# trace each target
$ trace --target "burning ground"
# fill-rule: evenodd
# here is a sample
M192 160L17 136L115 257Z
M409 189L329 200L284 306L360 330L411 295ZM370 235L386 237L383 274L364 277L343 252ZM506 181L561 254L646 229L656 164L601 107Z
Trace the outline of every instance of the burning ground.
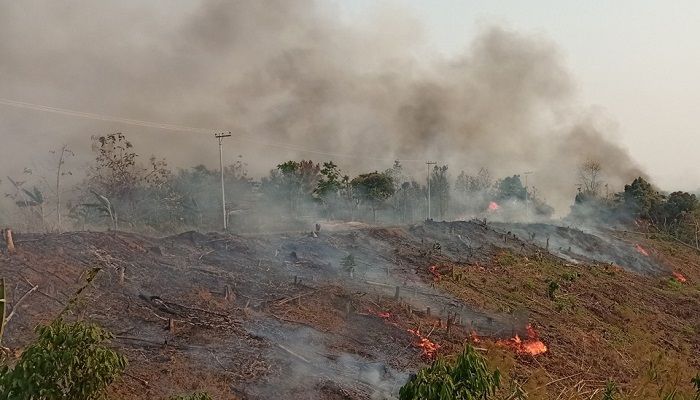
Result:
M379 228L322 229L318 235L302 232L247 236L189 233L158 239L120 232L81 232L16 235L17 254L0 258L12 304L33 285L40 287L21 304L7 331L4 344L18 353L32 338L34 325L49 321L69 305L72 317L98 322L116 335L113 344L129 358L127 373L112 389L114 396L125 399L156 398L203 388L221 399L296 398L343 399L393 398L411 374L434 357L453 354L469 341L511 380L516 380L535 398L591 398L611 377L636 398L651 398L665 386L688 390L690 377L700 368L700 257L686 248L639 233L588 232L547 226L507 226L474 221ZM543 242L546 231L550 238L549 252Z

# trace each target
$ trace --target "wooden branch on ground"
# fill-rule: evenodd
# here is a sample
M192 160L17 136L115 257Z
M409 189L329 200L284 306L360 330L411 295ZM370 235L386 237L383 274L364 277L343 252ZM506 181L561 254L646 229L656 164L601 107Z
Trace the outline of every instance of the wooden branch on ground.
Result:
M57 298L46 293L40 290L39 290L36 292L46 297L55 301L61 305L66 307L66 303Z
M549 382L544 385L538 387L535 389L538 389L549 386L553 384L564 380L569 379L582 374L585 372L583 371L576 373L571 375L556 379Z
M282 321L293 323L310 327L314 329L319 329L313 325L309 323L293 319L291 319L279 316L273 313L271 313L272 316Z
M275 303L277 305L283 305L289 302L315 293L321 290L322 289L317 289L309 292L308 292L295 296L284 299Z
M292 355L295 357L308 364L310 364L310 361L305 358L280 344L277 344L277 346L291 355Z
M149 385L148 381L126 372L124 372L124 375L131 378L136 380L143 384L145 386L149 386Z
M654 224L651 224L652 227L657 230L658 233L666 235L670 237L675 241L684 246L696 251L700 252L700 248L698 248L689 244L684 242L673 235L669 233L667 233L662 230Z
M5 320L5 325L9 324L9 323L15 314L19 305L33 292L37 290L38 290L39 286L35 285L22 296L13 306L12 310Z
M226 318L228 319L228 315L208 310L203 309L196 307L182 305L175 302L167 301L163 301L164 304L169 305L174 305L182 308L205 313L221 317Z
M681 240L677 238L672 235L670 235L672 239L673 239L684 246L693 250L700 252L700 249L696 247L684 242Z

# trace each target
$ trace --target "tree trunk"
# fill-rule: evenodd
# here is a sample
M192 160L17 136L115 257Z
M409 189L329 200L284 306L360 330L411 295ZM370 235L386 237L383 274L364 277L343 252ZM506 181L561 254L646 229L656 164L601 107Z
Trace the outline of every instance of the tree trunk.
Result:
M4 237L7 247L7 249L9 254L13 254L15 251L14 243L12 234L12 230L8 228L4 230Z

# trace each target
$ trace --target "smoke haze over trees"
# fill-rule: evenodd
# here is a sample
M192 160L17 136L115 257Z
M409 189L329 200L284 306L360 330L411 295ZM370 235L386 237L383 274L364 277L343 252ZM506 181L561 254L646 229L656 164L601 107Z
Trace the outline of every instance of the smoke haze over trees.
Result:
M608 123L576 105L574 84L555 46L543 38L498 27L486 27L460 57L446 59L428 51L415 18L401 9L380 7L373 19L352 26L341 21L338 10L322 2L304 1L170 3L164 1L138 5L120 2L86 2L61 3L34 0L2 3L0 12L0 97L88 112L215 130L233 131L230 155L244 155L252 176L261 177L280 159L331 159L346 163L350 173L384 169L395 159L401 159L407 175L425 177L423 160L432 159L455 168L476 171L484 167L497 177L532 169L534 182L556 208L565 210L575 189L570 185L580 163L594 155L608 173L607 183L618 188L641 173L624 148L608 140ZM158 154L176 168L202 164L211 169L216 148L210 133L172 131L11 107L0 104L4 153L0 166L15 172L29 160L40 165L45 159L36 146L37 142L54 149L67 142L86 162L86 137L124 131L145 154Z

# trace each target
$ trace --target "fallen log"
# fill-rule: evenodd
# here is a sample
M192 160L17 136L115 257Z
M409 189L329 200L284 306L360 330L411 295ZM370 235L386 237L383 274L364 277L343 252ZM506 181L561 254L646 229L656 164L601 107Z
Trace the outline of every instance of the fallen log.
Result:
M320 289L316 289L302 294L284 299L276 302L275 304L278 305L283 305L291 301L296 300L309 295L314 294L319 291L320 291Z
M40 287L37 285L35 285L24 294L13 306L12 310L9 315L5 318L4 325L6 326L11 320L14 316L17 310L19 305L32 293L38 289Z

